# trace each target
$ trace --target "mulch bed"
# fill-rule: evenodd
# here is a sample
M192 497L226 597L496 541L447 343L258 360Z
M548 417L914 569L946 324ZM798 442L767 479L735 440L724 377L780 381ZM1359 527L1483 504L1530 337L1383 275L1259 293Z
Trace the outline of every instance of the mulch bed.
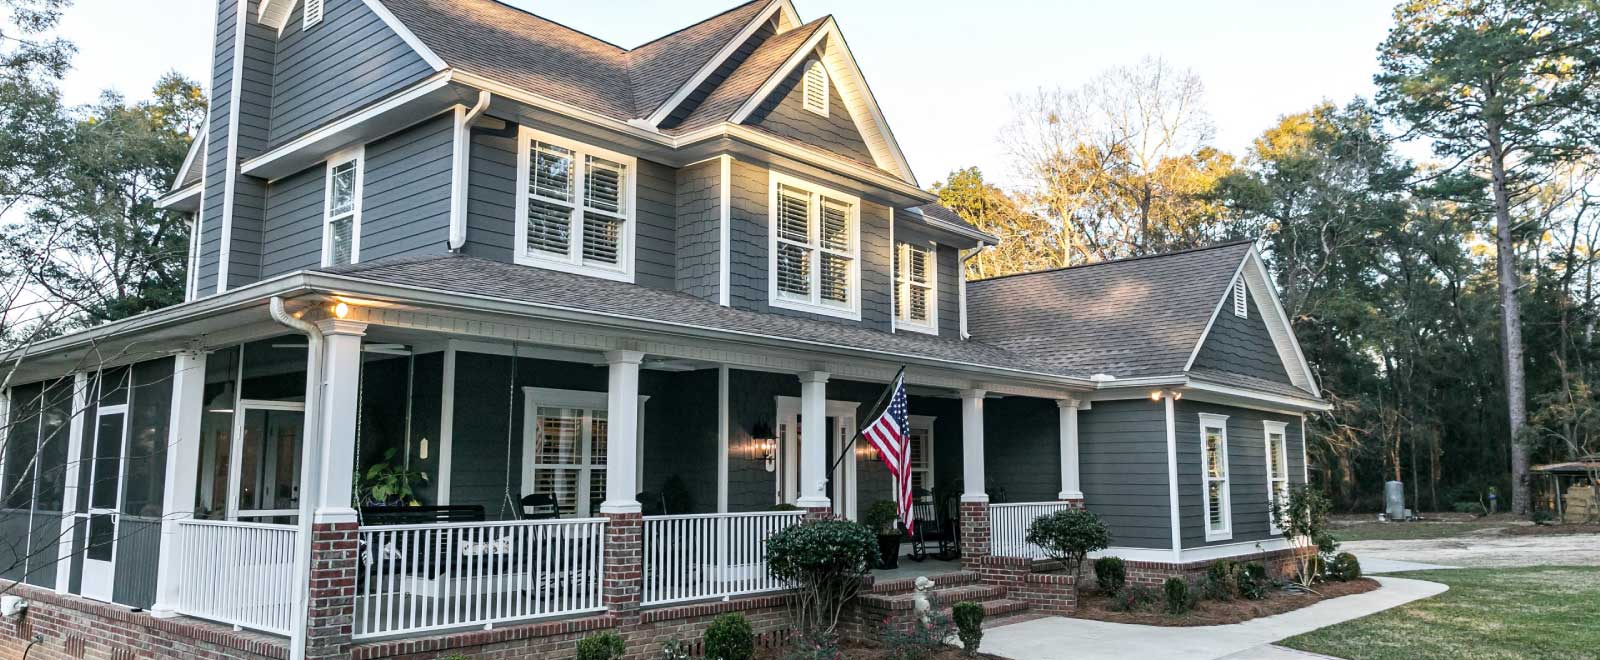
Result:
M875 644L850 641L842 643L839 648L842 656L848 660L892 660L897 657L890 650ZM1009 660L1003 657L980 652L974 655L967 655L960 649L952 646L938 649L923 657L927 660L968 660L972 658L983 660ZM756 660L782 660L792 649L758 649L755 656Z
M1557 525L1520 525L1503 529L1502 533L1507 535L1524 536L1558 535L1577 534L1600 534L1600 524L1561 524Z
M1079 618L1119 623L1182 627L1232 624L1295 610L1324 600L1371 591L1379 587L1377 582L1367 577L1348 582L1328 582L1315 585L1316 594L1312 594L1275 589L1264 599L1255 601L1243 599L1228 601L1201 600L1191 612L1181 615L1169 615L1163 611L1164 603L1158 589L1157 600L1150 611L1122 612L1111 609L1112 598L1095 591L1087 590L1080 592L1079 606L1074 618Z

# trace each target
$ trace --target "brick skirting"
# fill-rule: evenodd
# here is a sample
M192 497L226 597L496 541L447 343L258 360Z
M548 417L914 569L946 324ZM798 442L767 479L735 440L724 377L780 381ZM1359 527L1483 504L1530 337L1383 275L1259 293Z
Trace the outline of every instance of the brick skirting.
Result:
M1126 561L1127 583L1158 587L1170 577L1179 576L1193 580L1203 577L1210 566L1224 559L1240 563L1259 562L1264 565L1269 575L1276 577L1284 577L1295 573L1294 549L1282 549L1179 564L1170 562ZM1085 562L1083 579L1090 581L1094 580L1091 560Z
M0 657L20 658L34 636L41 636L43 640L27 651L29 660L130 660L134 658L222 658L252 660L283 660L289 656L285 638L258 633L234 631L231 627L183 617L155 618L147 612L85 599L27 585L13 585L7 593L27 599L29 607L18 617L0 620ZM0 581L0 585L12 585L6 581Z

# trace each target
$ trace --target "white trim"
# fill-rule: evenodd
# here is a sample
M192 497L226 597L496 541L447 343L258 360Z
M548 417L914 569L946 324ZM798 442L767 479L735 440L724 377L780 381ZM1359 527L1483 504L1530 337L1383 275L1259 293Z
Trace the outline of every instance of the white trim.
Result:
M260 170L271 167L281 160L297 155L321 142L337 139L341 133L351 130L382 115L446 87L451 83L450 75L435 75L421 81L411 87L400 91L356 113L309 131L267 152L240 163L239 172L246 175L258 176Z
M1308 440L1306 434L1306 418L1304 413L1300 413L1301 438L1300 447L1302 455L1303 480L1301 485L1309 485L1309 467Z
M352 190L350 264L360 263L360 247L361 243L364 187L364 144L335 153L325 161L324 201L322 219L321 265L325 267L345 264L337 264L332 261L333 254L332 209L334 171L341 166L354 163L354 179Z
M85 416L88 400L88 374L80 371L73 374L73 396L67 448L67 459L63 476L63 499L61 507L60 534L58 538L67 542L58 543L57 572L54 588L59 595L69 593L71 566L73 559L72 539L77 520L76 506L81 465L81 451L84 434ZM8 428L0 422L0 429Z
M417 38L405 24L397 19L382 2L375 0L364 0L364 3L431 67L437 72L445 70L449 66L431 50L427 45Z
M645 120L651 127L658 126L696 89L747 41L762 26L771 19L775 12L782 10L784 18L792 24L799 24L798 15L789 0L772 0L767 7L759 13L732 39L727 43L670 97Z
M958 338L965 339L971 337L968 328L967 295L967 278L965 269L966 258L958 249L957 254L957 284L958 306ZM983 245L976 247L976 251L982 251Z
M201 196L203 192L203 186L198 182L180 190L176 190L158 198L153 203L154 207L160 209L169 209L179 204Z
M244 58L240 52L246 41L246 27L248 19L248 2L237 2L235 35L231 50L233 68L229 85L229 112L222 207L221 229L215 292L220 293L226 292L230 251L236 180L239 170L235 165L238 161L238 135Z
M558 469L576 469L580 471L576 494L576 516L583 517L600 513L608 494L601 493L597 502L590 481L594 471L607 471L611 461L610 448L615 439L607 437L607 462L597 464L591 454L593 446L587 434L592 427L585 422L580 429L580 461L576 463L535 463L533 445L536 440L536 410L540 407L571 408L586 411L582 418L587 420L589 411L604 411L609 414L609 393L605 391L572 390L523 386L522 458L520 468L520 488L517 499L534 491L537 465ZM634 444L637 449L643 449L645 405L650 396L638 395L637 411L638 415ZM643 458L641 450L636 459L636 478L643 473ZM636 486L642 487L642 482L636 482Z
M731 199L732 156L722 155L719 159L719 267L718 303L723 306L731 306L731 226L732 222Z
M829 104L830 88L829 75L824 65L819 58L813 58L804 64L804 70L802 74L802 109L825 117L829 116ZM812 99L813 85L820 85L820 106L813 104Z
M858 197L776 171L769 171L769 179L767 260L768 304L773 307L793 310L859 321L861 317L861 203ZM781 296L778 287L778 271L777 266L779 194L780 185L805 190L811 196L808 245L811 259L808 302ZM849 204L850 244L849 301L844 307L820 302L821 276L821 227L822 197Z
M204 212L203 208L194 215L190 222L191 236L189 243L189 253L186 259L185 302L194 300L197 294L198 278L198 267L200 236Z
M634 282L637 227L636 187L639 174L637 158L590 145L521 125L518 133L517 158L517 180L514 231L514 261L519 264L631 283ZM564 258L530 251L527 246L527 218L530 200L531 152L534 140L571 150L573 200L563 203L571 206L568 254ZM587 199L583 194L586 160L590 155L622 164L625 169L621 192L622 218L621 242L615 267L590 264L583 261L582 216L588 208Z
M1288 465L1287 422L1272 420L1263 420L1264 444L1263 464L1266 469L1266 478L1269 531L1274 535L1283 533L1272 513L1270 504L1276 497L1275 481L1280 480L1273 474L1281 472L1281 480L1284 484L1284 492L1287 493L1290 485L1290 478L1288 474ZM1278 435L1278 461L1273 461L1273 434Z
M453 459L453 430L455 406L455 388L457 353L456 341L448 341L443 352L441 404L437 478L435 482L435 500L441 505L449 505L452 483Z
M803 459L800 434L801 428L799 417L803 411L802 397L774 396L776 415L774 422L775 448L779 465L775 472L781 480L782 502L804 506L800 501L802 486L799 480ZM835 479L829 494L832 509L851 519L856 519L855 509L858 491L857 466L858 458L853 447L850 456L842 466L841 476ZM824 425L824 432L831 434L837 431L852 433L856 430L855 421L861 402L825 399L825 417L835 418L835 428L829 429ZM838 454L825 456L824 470L830 469ZM787 433L779 433L780 424L788 429ZM842 447L836 445L833 450L842 454Z
M729 391L730 377L729 368L726 364L718 366L718 440L716 496L718 513L727 513L729 508L729 487L730 431L730 404Z
M1181 382L1189 389L1196 400L1206 400L1255 409L1292 414L1298 414L1307 410L1322 411L1331 409L1331 404L1321 400L1264 393L1258 391L1195 380L1191 378Z
M191 144L183 162L178 171L169 190L169 194L180 191L185 186L181 185L197 159L198 155L203 162L203 145L206 141L205 137L206 131L202 128L192 140Z
M1089 553L1088 558L1097 558L1110 556L1120 558L1126 561L1142 561L1166 564L1171 563L1185 564L1236 556L1285 550L1296 546L1281 537L1261 540L1210 545L1175 551L1167 549L1143 548L1114 546L1098 551Z
M924 415L908 415L908 424L913 431L920 430L925 431L925 445L923 452L926 462L926 468L912 468L913 472L923 471L927 473L926 483L930 492L934 490L936 478L935 451L936 443L935 428L936 416ZM889 499L894 500L896 494L893 490L894 485L891 478L891 490Z
M1228 438L1228 416L1210 413L1198 413L1200 437L1201 481L1202 510L1204 514L1202 523L1207 542L1230 540L1232 536L1231 515L1231 479ZM1210 474L1211 466L1207 449L1207 429L1219 430L1221 445L1218 453L1221 461L1220 470L1221 476L1214 479ZM1212 504L1209 494L1211 481L1219 481L1221 485L1218 509L1222 523L1222 529L1213 529L1211 524Z
M891 239L891 245L894 252L891 257L892 272L890 278L895 288L891 297L892 315L895 321L894 329L933 335L939 335L938 294L938 243L930 241L923 245L919 242L897 241ZM902 282L902 276L909 272L909 254L912 247L925 248L927 276L926 321L916 321L901 317L900 296L908 293L911 286L908 275ZM905 310L909 316L909 301Z
M1182 550L1181 525L1178 476L1175 404L1172 394L1163 395L1165 418L1165 430L1167 446L1167 460L1170 540L1171 544L1170 557L1172 561L1181 561Z

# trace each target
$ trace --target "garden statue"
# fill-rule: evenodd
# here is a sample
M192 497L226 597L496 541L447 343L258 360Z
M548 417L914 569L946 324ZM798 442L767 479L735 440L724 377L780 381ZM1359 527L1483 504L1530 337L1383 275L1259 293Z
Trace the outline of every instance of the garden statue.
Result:
M919 576L915 581L915 592L913 597L914 611L916 618L925 626L931 625L931 611L930 592L935 585L933 581L924 576Z

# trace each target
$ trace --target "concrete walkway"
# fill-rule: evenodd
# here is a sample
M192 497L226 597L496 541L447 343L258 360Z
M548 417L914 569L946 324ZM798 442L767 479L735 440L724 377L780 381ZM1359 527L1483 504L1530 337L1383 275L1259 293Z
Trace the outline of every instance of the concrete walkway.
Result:
M1057 617L1044 618L998 627L985 632L982 651L1018 660L1079 660L1131 658L1161 658L1175 660L1206 660L1248 658L1298 659L1322 657L1270 646L1276 641L1442 593L1448 587L1437 583L1409 579L1376 577L1383 587L1370 592L1333 599L1290 612L1231 625L1192 627L1165 627L1125 624Z

